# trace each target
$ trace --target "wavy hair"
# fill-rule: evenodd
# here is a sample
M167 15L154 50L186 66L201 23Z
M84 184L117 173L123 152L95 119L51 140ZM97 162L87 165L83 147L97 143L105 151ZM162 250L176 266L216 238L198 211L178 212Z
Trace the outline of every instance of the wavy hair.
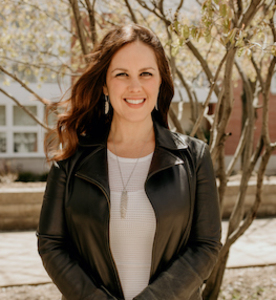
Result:
M107 33L100 43L96 46L90 56L90 62L88 68L74 84L71 89L71 96L65 101L61 101L51 106L48 110L59 110L60 107L65 107L65 112L58 115L56 127L47 134L45 138L44 145L46 156L48 162L62 160L67 158L74 154L78 145L78 136L83 133L91 132L101 124L106 124L111 122L113 114L112 106L107 116L104 113L104 100L103 87L106 81L106 74L112 58L115 53L125 45L139 40L152 48L156 56L158 66L162 81L158 98L158 110L154 109L151 116L162 126L168 128L168 121L167 119L169 107L174 94L174 87L169 65L163 46L157 36L147 28L140 25L132 24L113 29Z

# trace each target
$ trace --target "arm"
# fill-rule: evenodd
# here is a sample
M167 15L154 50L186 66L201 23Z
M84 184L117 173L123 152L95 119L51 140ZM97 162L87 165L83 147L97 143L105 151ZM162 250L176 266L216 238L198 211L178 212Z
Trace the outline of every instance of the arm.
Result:
M48 274L67 300L109 300L115 298L96 286L79 265L77 260L70 256L69 240L66 226L66 222L64 214L64 201L66 181L66 174L62 167L56 164L52 166L48 176L47 185L44 197L43 202L37 235L38 239L38 250L43 262L43 264Z
M217 191L214 173L212 163L208 149L205 144L199 155L198 162L196 168L196 184L195 205L191 232L184 253L178 257L166 271L162 272L154 282L149 285L138 295L133 300L159 300L163 299L170 300L176 300L201 299L195 296L203 282L208 278L216 262L221 245L220 240L220 218Z

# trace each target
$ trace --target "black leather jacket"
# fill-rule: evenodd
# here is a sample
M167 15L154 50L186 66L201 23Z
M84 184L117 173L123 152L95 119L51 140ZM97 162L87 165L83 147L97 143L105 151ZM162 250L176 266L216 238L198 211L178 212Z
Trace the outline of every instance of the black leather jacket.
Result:
M204 280L208 278L215 263L220 247L220 220L216 185L210 155L206 144L193 138L171 132L154 122L156 145L145 186L146 193L153 207L156 217L156 231L153 245L152 260L149 284L134 300L190 300L201 299L200 288ZM107 151L107 143L108 129L102 134L92 137L81 137L78 149L73 156L52 166L49 175L37 233L39 252L46 270L63 295L63 299L74 300L91 300L124 299L118 273L109 246L110 194L108 180Z

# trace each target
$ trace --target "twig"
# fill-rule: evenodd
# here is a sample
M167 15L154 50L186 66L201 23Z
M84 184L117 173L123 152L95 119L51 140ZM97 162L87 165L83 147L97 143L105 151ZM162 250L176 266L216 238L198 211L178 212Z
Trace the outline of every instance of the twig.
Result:
M193 44L190 40L188 41L187 41L186 45L190 50L196 58L200 63L210 83L213 83L214 81L212 73L209 67L207 62L206 61L195 46ZM218 98L219 92L219 87L216 85L215 84L214 91L215 93Z
M209 103L211 96L216 86L217 81L222 67L227 57L229 52L227 52L222 59L218 67L215 75L214 80L211 85L208 95L204 103L202 111L195 124L190 135L193 136L194 136L203 118L205 108L206 108Z
M130 13L132 20L135 24L138 24L138 22L133 10L131 6L130 5L128 0L124 0L127 7Z
M180 133L185 134L185 133L180 122L179 121L172 107L170 107L169 110L169 115L172 121L176 128L176 131Z
M84 32L84 27L80 13L79 9L78 2L77 0L69 0L72 8L75 20L75 24L77 29L79 41L80 41L81 46L83 54L85 57L86 62L89 62L89 58L87 56L89 53L89 51L86 39Z
M184 3L184 0L180 0L180 2L175 12L174 17L174 21L177 21L179 12L182 7Z
M97 35L95 23L95 6L96 0L93 0L93 4L91 6L90 0L85 0L89 17L90 22L91 38L93 45L95 45L97 41Z
M234 154L234 155L231 161L228 166L226 173L226 176L228 179L231 174L236 163L244 148L249 125L249 120L247 119L243 128L241 136L239 140L239 142Z
M27 90L29 92L35 96L39 101L45 105L47 105L51 103L51 101L47 100L42 98L31 89L21 80L15 75L12 74L6 70L0 65L0 70L16 81L21 84L21 86Z
M38 5L32 4L23 0L20 1L26 5L30 6L41 12L42 12L48 17L59 24L63 29L71 35L75 37L76 38L77 38L76 34L70 30L63 24L61 23L60 19L58 19L51 15L46 11L41 9Z
M58 74L62 73L58 70L54 69L48 64L36 64L28 62L25 62L14 59L8 58L10 57L0 56L1 59L7 60L20 64L36 68L37 69L48 69L53 72L57 74ZM65 64L60 64L62 65L56 66L60 69L63 67L65 67L70 70L73 73L66 73L64 71L63 74L68 76L72 76L73 75L71 74L76 72L70 69L70 66ZM81 74L75 74L78 76Z
M0 87L0 92L2 93L14 101L17 105L18 106L23 110L37 123L47 130L50 130L50 128L40 121L37 117L32 114L32 112L22 105L18 100L1 88Z
M242 14L239 20L238 28L246 28L247 26L255 15L262 5L264 1L265 0L252 0L248 6L247 10Z
M258 208L262 200L262 198L263 176L268 162L271 155L271 148L267 148L262 157L261 164L259 168L257 180L257 184L255 200L250 210L247 214L241 225L238 227L229 235L225 244L222 251L223 252L222 254L229 249L232 244L247 230L252 223L255 218Z
M156 10L156 6L154 9L152 9L147 5L145 1L141 0L136 0L139 4L141 6L150 12L156 15L159 19L163 20L166 24L168 27L171 23L171 21L170 21L164 17L165 16L159 14Z

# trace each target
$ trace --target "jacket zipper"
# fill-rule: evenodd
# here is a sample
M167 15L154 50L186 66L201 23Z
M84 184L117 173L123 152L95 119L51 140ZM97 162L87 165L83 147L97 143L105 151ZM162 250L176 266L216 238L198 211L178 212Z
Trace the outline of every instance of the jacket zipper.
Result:
M95 181L83 175L76 173L75 176L84 180L98 187L103 193L107 201L109 210L108 219L108 232L109 232L110 214L110 209L111 211L110 204L110 200L108 196L108 195L103 187ZM112 265L113 269L116 279L116 281L118 285L120 290L120 294L123 295L123 292L121 284L118 273L118 270L116 266L115 261L110 248L110 243L109 234L108 235L108 240L107 238L108 244L108 251ZM124 297L123 298L124 300Z

